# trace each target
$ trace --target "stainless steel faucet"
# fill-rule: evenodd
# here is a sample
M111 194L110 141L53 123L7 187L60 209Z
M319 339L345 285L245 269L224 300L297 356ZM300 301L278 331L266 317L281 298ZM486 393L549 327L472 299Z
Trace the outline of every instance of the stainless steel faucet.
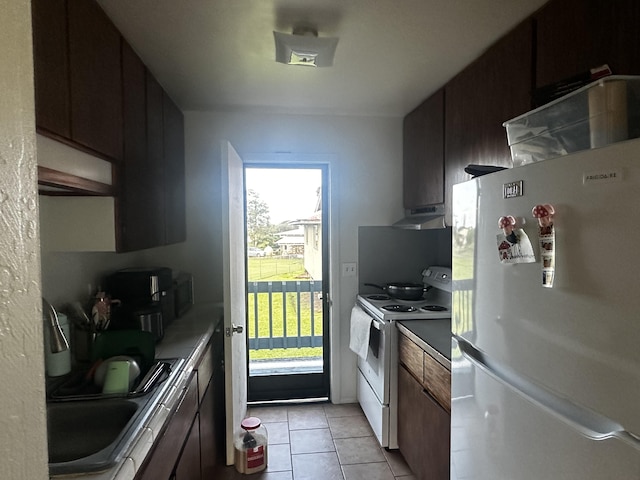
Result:
M58 353L69 349L69 344L60 326L57 314L54 308L46 299L42 298L43 304L43 319L47 327L50 328L50 348L52 353Z

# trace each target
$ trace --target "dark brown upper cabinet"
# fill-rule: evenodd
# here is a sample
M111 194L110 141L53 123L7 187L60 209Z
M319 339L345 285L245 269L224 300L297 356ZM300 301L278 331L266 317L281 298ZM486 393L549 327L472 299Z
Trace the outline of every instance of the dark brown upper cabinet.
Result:
M534 15L536 26L536 61L535 84L536 88L552 84L583 73L603 64L608 64L614 74L634 75L640 73L640 31L637 27L640 22L640 3L635 0L552 0Z
M185 213L186 209L185 170L184 118L182 113L168 95L164 92L163 99L163 122L164 156L163 160L164 168L164 188L165 240L167 244L179 243L186 240L186 222Z
M39 133L113 163L113 186L100 184L65 173L39 167L39 180L42 193L53 195L102 195L115 197L115 218L113 222L116 250L124 252L156 247L186 240L185 209L184 124L182 113L94 0L32 0L37 128Z
M154 217L152 213L156 203L153 198L154 192L154 173L159 167L151 163L147 154L147 74L145 65L128 44L124 41L122 49L124 95L123 110L124 150L123 161L117 169L118 196L116 198L118 215L117 230L117 247L119 251L132 251L151 247L159 240L152 237Z
M118 31L96 2L84 0L32 0L36 110L36 124L38 132L112 162L119 162L122 157L122 90L120 45L121 37Z
M147 233L148 241L155 245L166 245L165 203L164 198L165 182L164 159L164 142L163 99L164 93L162 87L147 69L146 83L147 119L146 125L147 137L147 156L146 163L148 167L146 173L149 177L147 181L148 190L144 200L148 207L145 221L149 223Z
M32 20L33 38L36 120L38 132L51 136L71 139L71 132L69 86L69 66L67 50L68 41L67 30L66 0L32 0Z
M445 86L445 193L446 223L451 226L451 204L453 185L472 178L463 171L468 164L490 165L511 167L512 161L503 122L531 110L533 67L533 22L529 19L504 36Z
M119 161L122 157L123 136L122 119L121 38L119 32L96 2L84 0L68 0L68 14L71 116L71 124L72 140L102 154L112 160Z
M413 209L427 205L442 204L444 200L444 89L440 89L406 116L403 123L403 204L405 209Z
M180 242L186 240L185 211L184 137L183 115L128 44L123 41L124 123L124 161L117 168L120 191L117 199L119 216L118 225L118 251L129 251L150 248Z

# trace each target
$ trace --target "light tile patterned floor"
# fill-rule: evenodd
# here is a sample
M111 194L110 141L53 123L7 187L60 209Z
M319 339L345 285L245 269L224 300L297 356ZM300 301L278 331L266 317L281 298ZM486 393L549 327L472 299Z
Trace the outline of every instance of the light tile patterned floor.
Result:
M358 404L336 405L324 403L299 405L254 407L249 409L250 415L259 417L267 429L269 438L268 453L268 466L265 471L251 475L240 475L233 466L222 468L215 480L237 480L242 478L260 480L416 480L400 453L396 450L387 450L380 447Z

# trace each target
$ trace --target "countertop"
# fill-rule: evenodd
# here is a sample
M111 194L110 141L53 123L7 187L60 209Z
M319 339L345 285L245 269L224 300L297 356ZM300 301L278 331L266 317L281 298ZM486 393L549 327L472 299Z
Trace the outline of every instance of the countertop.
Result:
M399 330L407 336L433 357L440 363L450 370L451 366L451 319L429 319L427 320L402 320L397 322Z
M67 479L80 480L132 480L149 452L156 438L168 419L171 411L179 399L181 391L185 388L197 361L206 347L213 332L214 327L222 315L222 303L197 303L183 316L175 320L169 325L161 342L156 345L156 358L181 358L185 359L181 372L176 376L174 382L156 407L156 410L140 433L122 460L109 470L93 474L53 476L49 478L59 480Z

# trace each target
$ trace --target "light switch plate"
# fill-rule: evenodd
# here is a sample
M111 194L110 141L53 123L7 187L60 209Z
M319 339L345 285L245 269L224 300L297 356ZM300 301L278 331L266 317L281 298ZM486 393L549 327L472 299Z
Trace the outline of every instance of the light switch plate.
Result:
M356 276L357 270L357 264L355 263L342 263L342 275L343 277Z

